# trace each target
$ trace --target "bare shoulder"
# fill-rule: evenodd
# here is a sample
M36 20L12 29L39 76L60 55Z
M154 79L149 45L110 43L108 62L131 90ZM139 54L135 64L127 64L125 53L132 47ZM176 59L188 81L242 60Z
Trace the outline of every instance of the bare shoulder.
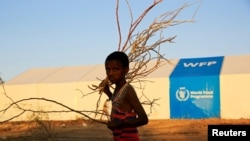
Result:
M126 88L125 89L127 93L132 93L136 94L136 92L134 88L131 84L127 84Z
M131 100L132 99L136 98L137 100L137 94L134 87L130 84L127 84L126 88L125 89L126 97Z

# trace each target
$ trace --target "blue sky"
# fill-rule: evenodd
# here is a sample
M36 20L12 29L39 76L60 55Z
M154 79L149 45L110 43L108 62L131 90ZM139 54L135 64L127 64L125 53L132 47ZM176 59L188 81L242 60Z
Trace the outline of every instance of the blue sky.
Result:
M118 48L118 34L115 17L115 10L116 0L110 0L108 1L100 0L6 0L0 0L0 49L1 53L0 58L0 77L5 81L9 80L29 69L34 68L59 67L66 66L80 66L94 64L102 64L108 54ZM173 59L218 56L239 55L250 54L250 0L203 0L201 5L194 19L195 23L186 23L171 27L165 30L165 36L170 36L177 35L175 43L162 45L162 50L166 58ZM153 19L166 12L174 10L180 7L185 3L192 3L198 1L178 0L165 0L157 6L146 16L138 30L143 29L151 23ZM120 0L121 2L120 11L121 25L124 36L126 35L130 20L124 0ZM135 19L143 10L153 2L153 0L130 0ZM197 4L189 7L183 11L177 19L180 20L190 19L193 15L198 6Z

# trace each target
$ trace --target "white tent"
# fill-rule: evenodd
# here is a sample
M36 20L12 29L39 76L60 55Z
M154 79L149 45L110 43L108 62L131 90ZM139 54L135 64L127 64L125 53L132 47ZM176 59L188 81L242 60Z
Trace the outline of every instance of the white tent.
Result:
M76 110L82 111L94 111L97 106L97 101L100 95L96 92L96 93L85 96L84 95L92 92L93 91L87 87L93 84L98 85L101 79L105 78L105 72L104 65L92 65L90 66L59 67L53 68L38 68L30 69L21 74L16 77L5 83L5 89L8 96L12 98L13 101L17 101L22 99L35 98L44 98L56 101ZM138 96L141 96L143 91L147 97L142 97L141 100L147 100L147 98L151 99L156 98L161 98L155 103L159 103L161 106L155 105L150 117L155 118L169 118L168 104L169 105L167 94L168 88L168 77L174 67L174 64L167 64L149 75L150 80L148 82L139 84L134 84L138 93ZM27 109L34 109L47 111L50 110L67 110L59 106L46 101L41 101L31 100L25 102L23 106ZM58 120L75 119L83 117L82 115L73 112L71 113L43 114L38 115L49 119ZM5 120L12 116L21 111L16 108L5 114L1 116L1 120ZM18 118L15 120L27 120L33 117L32 112L29 112ZM2 107L5 107L12 102L2 94L2 99L6 99L4 103L2 103ZM99 109L102 110L102 106L107 97L103 94L102 97ZM145 108L149 114L151 110L149 105L145 105ZM163 107L164 112L159 111L159 107ZM88 116L94 117L94 113L90 114L87 112ZM163 85L160 90L159 85ZM142 89L143 86L146 89ZM11 112L14 110L16 112ZM172 62L176 62L176 60ZM147 78L144 79L148 80Z
M224 118L231 118L235 119L240 118L250 118L250 90L249 92L250 84L250 55L243 55L239 56L229 56L225 57L222 68L220 77L221 103L221 117Z
M93 91L87 87L93 84L98 85L101 79L105 78L105 72L104 65L92 65L88 66L82 66L46 68L36 68L30 69L5 83L4 85L5 91L2 87L0 90L1 93L0 98L1 98L0 109L7 107L11 102L11 100L16 101L23 99L34 98L44 98L56 101L65 105L75 110L82 111L93 118L95 114L86 112L95 110L97 106L97 101L100 95L96 93L85 96L84 95ZM248 93L248 89L250 82L250 55L243 55L239 56L226 56L224 59L220 75L220 118L250 118L249 108L250 97ZM152 109L149 105L143 105L149 115L149 119L170 119L170 99L169 97L170 81L169 77L174 69L179 60L176 59L158 69L144 79L148 81L142 84L136 83L131 84L135 86L138 96L142 102L148 100L158 99ZM84 117L83 116L74 112L58 113L50 114L46 113L33 115L32 112L27 112L14 120L29 120L35 116L39 116L51 120L70 120L80 118ZM51 110L69 110L47 101L30 100L20 105L27 109L42 110L46 111ZM22 112L14 104L12 108L4 113L0 113L0 120L2 121L7 119ZM103 103L107 97L103 94L99 108L101 111ZM10 97L11 98L6 97L5 93ZM154 65L152 61L150 65ZM142 97L143 94L147 96Z

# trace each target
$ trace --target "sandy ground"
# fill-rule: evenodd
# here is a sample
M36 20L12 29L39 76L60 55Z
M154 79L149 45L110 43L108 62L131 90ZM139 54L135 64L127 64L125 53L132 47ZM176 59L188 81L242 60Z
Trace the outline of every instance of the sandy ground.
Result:
M26 123L20 122L16 122L0 123L0 141L63 141L112 141L112 136L111 131L107 129L105 124L102 124L95 122L80 120L74 121L37 121ZM191 120L181 119L176 120L171 119L167 120L150 120L148 125L139 127L139 131L140 135L142 141L207 141L207 126L210 124L239 124L250 125L250 119L236 119L232 120L228 119L195 119Z

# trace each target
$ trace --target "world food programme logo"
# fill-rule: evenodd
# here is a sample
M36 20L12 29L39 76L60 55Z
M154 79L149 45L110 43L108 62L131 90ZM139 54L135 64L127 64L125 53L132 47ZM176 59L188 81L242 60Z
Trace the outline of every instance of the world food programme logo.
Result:
M189 97L190 95L189 90L188 90L184 87L180 87L176 92L176 98L180 101L186 101Z

